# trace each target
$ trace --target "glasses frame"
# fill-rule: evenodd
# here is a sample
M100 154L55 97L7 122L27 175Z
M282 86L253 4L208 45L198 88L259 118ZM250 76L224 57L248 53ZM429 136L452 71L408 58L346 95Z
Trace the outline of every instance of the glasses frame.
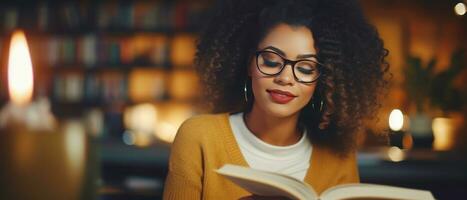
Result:
M321 75L321 71L323 67L323 64L317 61L308 59L290 60L284 57L278 53L270 50L261 50L255 52L256 62L257 69L264 75L275 76L281 73L289 63L292 68L292 70L294 78L297 82L304 83L308 83L306 84L312 83L318 80ZM279 72L272 74L266 73L261 70L259 66L259 58L260 54L265 52L270 53L272 53L278 56L283 60L283 64L280 69ZM297 77L295 73L295 64L302 61L310 61L316 63L317 63L317 68L319 75L314 80L310 81L303 81L297 78ZM317 55L313 55L311 56L317 59L318 59Z

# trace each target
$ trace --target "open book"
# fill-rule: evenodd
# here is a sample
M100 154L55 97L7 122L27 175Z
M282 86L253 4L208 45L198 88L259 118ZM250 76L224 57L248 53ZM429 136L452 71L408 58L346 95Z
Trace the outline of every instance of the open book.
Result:
M405 188L373 184L344 184L332 187L326 190L319 196L309 184L289 176L276 173L263 171L241 166L227 164L215 171L253 194L263 196L283 196L292 199L328 200L351 199L399 199L422 200L433 200L435 199L430 191Z

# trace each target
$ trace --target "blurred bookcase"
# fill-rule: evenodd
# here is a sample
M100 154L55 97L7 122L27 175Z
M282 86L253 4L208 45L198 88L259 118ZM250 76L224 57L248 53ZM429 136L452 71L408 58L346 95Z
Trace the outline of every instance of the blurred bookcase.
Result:
M11 32L17 28L25 30L28 41L35 73L35 96L46 96L51 102L53 114L59 119L80 118L84 121L103 122L92 130L104 138L122 138L126 131L124 119L125 110L137 104L149 104L163 111L158 113L158 120L168 122L172 119L171 132L188 116L195 113L194 102L197 98L198 79L193 66L196 38L203 22L203 18L209 9L210 1L153 1L141 0L119 1L106 0L102 1L0 1L0 52L2 56L2 63L0 93L0 103L4 104L8 99L7 89L6 70L7 48ZM170 111L184 109L180 117L173 117Z

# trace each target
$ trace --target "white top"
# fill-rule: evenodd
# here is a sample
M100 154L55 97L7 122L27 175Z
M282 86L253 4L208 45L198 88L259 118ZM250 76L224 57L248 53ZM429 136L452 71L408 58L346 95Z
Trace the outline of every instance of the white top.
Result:
M230 115L229 120L236 140L245 159L251 168L267 171L279 173L291 176L300 180L304 180L308 169L310 165L310 158L312 151L311 143L307 138L306 130L298 142L292 145L286 146L278 146L269 144L256 137L247 127L243 118L243 112Z

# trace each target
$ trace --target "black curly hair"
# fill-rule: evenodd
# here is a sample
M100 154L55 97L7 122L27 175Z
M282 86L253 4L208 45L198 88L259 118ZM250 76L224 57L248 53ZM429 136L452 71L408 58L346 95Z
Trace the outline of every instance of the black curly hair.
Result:
M317 89L311 101L300 111L299 122L299 128L307 130L313 144L326 145L339 154L344 156L356 149L356 134L363 125L363 120L375 117L377 109L382 106L378 102L379 94L387 92L388 81L386 77L390 65L384 60L389 51L383 47L383 42L374 26L368 23L364 16L359 4L353 0L262 0L254 1L231 1L223 1L214 9L218 11L206 26L197 43L197 50L195 60L195 65L203 87L204 108L214 113L227 112L247 112L251 110L254 98L251 92L251 82L247 74L247 68L259 43L274 26L283 23L293 26L304 26L312 30L319 61L325 64L317 83ZM249 101L245 103L243 90L245 81L249 88ZM313 104L319 104L322 100L324 104L322 111L313 108Z

